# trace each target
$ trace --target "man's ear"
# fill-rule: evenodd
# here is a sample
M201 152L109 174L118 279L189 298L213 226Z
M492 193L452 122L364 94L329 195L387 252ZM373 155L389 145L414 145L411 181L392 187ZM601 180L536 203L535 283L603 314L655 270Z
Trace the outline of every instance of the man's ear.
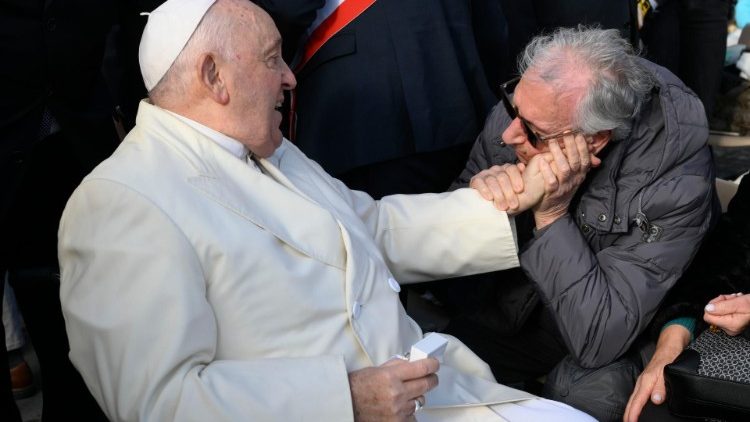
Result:
M230 98L225 78L227 76L221 72L221 67L212 54L205 54L201 56L199 63L199 73L201 84L211 98L218 103L224 105L228 103Z
M606 131L601 131L597 133L592 136L592 144L591 142L592 149L592 153L596 155L610 142L612 134L612 130L604 130Z

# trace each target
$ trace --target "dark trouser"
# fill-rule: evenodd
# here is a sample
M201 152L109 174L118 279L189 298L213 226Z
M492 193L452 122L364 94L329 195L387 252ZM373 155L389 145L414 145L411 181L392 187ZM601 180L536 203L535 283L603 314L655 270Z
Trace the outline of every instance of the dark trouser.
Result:
M583 368L572 359L561 339L551 315L540 305L529 317L521 329L510 335L488 328L475 318L462 316L452 319L444 331L459 338L490 366L498 382L540 394L533 389L535 377L546 376L541 396L568 404L591 415L600 421L621 421L626 405L642 366L639 356L627 356L598 368Z
M584 368L577 364L571 356L564 358L547 377L542 395L546 398L563 402L589 414L601 422L618 422L622 420L627 403L643 366L639 356L633 355L627 355L611 363L597 368Z
M57 229L62 211L69 196L83 177L96 163L91 154L107 145L112 145L111 124L103 120L99 128L93 122L84 128L98 143L82 155L77 153L83 146L80 137L75 139L60 132L40 140L30 151L13 153L3 157L3 164L10 164L3 169L3 206L0 224L0 271L9 270L9 282L13 286L18 304L40 364L43 394L42 416L44 421L93 420L106 420L77 372L68 359L69 348L59 298L59 282L57 256ZM0 382L2 398L11 393L6 383ZM7 369L0 367L4 378L8 373ZM99 137L104 133L106 138Z
M474 317L461 316L452 319L448 325L443 331L457 337L490 366L496 379L503 384L511 384L516 385L548 374L568 353L558 334L550 315L540 307L538 311L533 313L525 324L518 332L511 334L500 333L477 322Z
M671 414L666 403L656 406L649 400L644 407L639 418L639 422L671 422L694 421L697 419L682 418Z
M4 344L5 338L4 326L0 322L0 340L4 342L0 349L0 420L11 422L20 422L21 420L19 412L15 404L11 389L10 374L10 370L8 364L8 360L7 351ZM4 276L0 278L0 304L2 304L4 292ZM0 275L5 273L0 267Z
M7 241L9 224L8 217L8 211L17 189L24 167L20 152L3 150L0 153L0 185L2 189L0 193L0 307L2 306L4 294L5 276L9 263L7 253L8 247L4 245ZM5 344L5 333L3 324L0 324L1 343L0 350L0 420L12 422L22 421L12 394L7 352Z
M91 421L106 420L98 405L90 394L81 377L68 358L69 346L60 304L58 273L57 268L36 268L10 272L10 280L15 291L19 309L22 314L39 362L42 373L43 404L42 413L44 421L57 421L82 420Z
M667 68L681 78L684 83L694 91L703 103L709 117L713 110L720 86L726 46L728 16L732 2L728 0L671 0L649 15L641 31L641 38L646 48L646 58Z

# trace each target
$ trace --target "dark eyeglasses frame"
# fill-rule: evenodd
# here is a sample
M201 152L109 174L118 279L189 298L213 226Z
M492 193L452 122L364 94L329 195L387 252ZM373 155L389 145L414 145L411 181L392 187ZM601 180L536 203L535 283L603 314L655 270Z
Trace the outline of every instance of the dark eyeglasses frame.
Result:
M553 139L557 139L572 134L579 133L581 130L573 129L569 129L556 133L548 135L541 135L535 132L531 127L528 121L519 115L517 108L512 102L508 90L509 86L513 90L522 77L518 76L500 85L501 99L509 116L513 119L518 118L521 123L526 136L532 146L536 147L538 143Z

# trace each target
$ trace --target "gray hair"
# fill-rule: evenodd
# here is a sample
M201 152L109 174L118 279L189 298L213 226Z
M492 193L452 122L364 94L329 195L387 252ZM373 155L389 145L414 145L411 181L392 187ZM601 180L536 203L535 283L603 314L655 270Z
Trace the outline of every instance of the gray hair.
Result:
M218 2L209 8L183 49L172 64L169 69L149 93L149 98L155 103L169 99L178 98L185 93L191 82L191 70L200 55L210 51L226 60L231 57L234 44L234 29L235 19L227 19L222 9L216 6Z
M530 70L547 83L551 84L558 93L564 93L571 88L566 86L566 77L575 72L579 74L582 70L590 74L588 88L581 98L574 116L574 124L585 133L592 134L606 130L612 130L612 140L624 139L630 134L634 118L639 114L655 83L649 71L643 67L630 44L614 29L607 30L582 26L576 28L559 28L552 33L535 37L528 45L519 58L519 70L522 74Z

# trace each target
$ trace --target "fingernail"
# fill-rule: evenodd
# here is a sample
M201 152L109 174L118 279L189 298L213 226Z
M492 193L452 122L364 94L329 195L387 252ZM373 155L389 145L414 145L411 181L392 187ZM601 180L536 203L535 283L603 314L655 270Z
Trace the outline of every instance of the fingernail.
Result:
M657 393L652 396L652 400L657 403L661 403L662 399L662 395Z
M715 311L715 305L713 304L707 304L704 309L708 312L712 312Z

